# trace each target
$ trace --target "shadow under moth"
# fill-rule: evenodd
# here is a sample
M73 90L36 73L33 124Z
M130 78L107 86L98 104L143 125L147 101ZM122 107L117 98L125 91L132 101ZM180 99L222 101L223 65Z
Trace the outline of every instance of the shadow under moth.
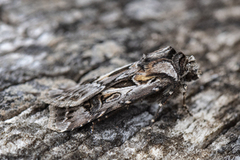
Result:
M166 47L166 48L158 50L143 56L139 61L124 66L93 80L86 81L68 89L61 90L59 89L48 92L44 101L49 104L50 114L48 128L61 132L68 131L75 129L102 117L107 117L109 113L116 110L143 100L150 103L154 102L158 102L159 105L154 117L153 122L158 116L159 110L162 106L170 97L174 97L183 91L185 94L186 87L186 83L199 78L200 70L193 56L186 56L180 52L177 53L172 47Z

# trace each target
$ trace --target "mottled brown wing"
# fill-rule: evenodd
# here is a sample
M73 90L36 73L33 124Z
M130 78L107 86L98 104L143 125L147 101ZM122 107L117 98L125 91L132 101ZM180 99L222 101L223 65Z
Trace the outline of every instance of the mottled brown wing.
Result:
M170 47L152 53L146 56L144 55L140 60L136 62L117 69L107 74L100 77L92 82L81 84L67 90L56 90L49 93L50 99L54 99L50 103L50 111L49 128L62 132L72 130L78 127L80 127L105 115L113 111L128 105L142 100L157 101L162 105L169 97L179 95L182 84L186 78L182 77L188 74L190 70L192 74L198 73L195 70L195 62L191 60L188 65L188 60L184 54L180 53L176 53L174 49Z
M119 109L125 106L136 102L142 99L144 99L154 94L154 100L161 98L163 95L164 91L169 90L169 86L173 86L171 80L165 78L161 78L154 81L148 80L152 82L140 85L139 87L134 86L130 86L122 88L110 88L105 90L94 97L88 102L86 102L79 106L72 107L68 107L60 108L52 105L48 108L50 108L50 114L49 125L48 127L54 130L62 132L72 130L76 128L80 127L101 117L106 115L111 112Z
M70 107L72 108L64 107L60 108L53 105L50 105L49 108L50 111L50 115L48 123L48 128L61 132L62 132L74 129L75 128L80 127L85 124L88 123L88 119L91 119L92 116L87 112L85 108L80 106Z
M65 90L59 90L61 89L55 90L53 90L47 93L46 97L43 101L54 106L62 108L65 107L72 107L81 105L84 102L88 100L94 96L101 92L105 89L105 88L106 87L96 83L86 83L88 84L78 85L73 87Z

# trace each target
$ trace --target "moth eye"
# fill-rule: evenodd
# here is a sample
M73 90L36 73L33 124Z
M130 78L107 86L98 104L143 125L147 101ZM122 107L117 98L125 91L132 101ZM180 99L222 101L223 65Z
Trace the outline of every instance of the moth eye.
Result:
M118 100L121 96L121 94L119 93L115 93L111 95L106 98L105 101L107 103L112 102Z

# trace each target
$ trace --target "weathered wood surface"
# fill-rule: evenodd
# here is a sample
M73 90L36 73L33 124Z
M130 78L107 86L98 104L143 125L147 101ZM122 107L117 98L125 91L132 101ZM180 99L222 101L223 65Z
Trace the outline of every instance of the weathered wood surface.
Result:
M240 159L240 22L240 2L233 0L223 0L219 1L203 0L194 1L186 0L182 1L156 0L123 1L85 0L43 0L39 1L31 0L1 0L0 44L0 159L158 159ZM200 80L189 85L187 95L187 103L193 116L188 115L181 111L181 96L167 103L158 121L149 127L149 121L153 117L154 111L151 106L132 106L127 110L123 110L111 117L96 124L94 132L90 134L91 124L70 132L58 133L48 129L47 125L49 113L48 106L40 98L41 93L52 88L66 87L88 78L92 78L139 59L143 54L170 45L188 55L194 55L201 67L203 74Z

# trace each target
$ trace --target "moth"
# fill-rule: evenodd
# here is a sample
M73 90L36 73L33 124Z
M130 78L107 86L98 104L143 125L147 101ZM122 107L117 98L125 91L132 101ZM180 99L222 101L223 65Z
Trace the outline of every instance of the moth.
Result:
M61 132L68 131L75 129L100 118L101 117L107 117L109 113L117 110L125 106L129 106L140 101L145 100L150 103L154 102L158 102L159 106L155 115L153 121L157 118L159 110L162 106L170 97L174 97L183 91L184 93L186 89L186 83L198 79L200 74L199 66L193 56L186 56L180 52L177 53L171 46L161 49L143 56L140 60L117 69L96 79L86 81L75 86L64 90L59 89L48 92L46 96L45 102L49 104L50 115L48 127L53 130Z

